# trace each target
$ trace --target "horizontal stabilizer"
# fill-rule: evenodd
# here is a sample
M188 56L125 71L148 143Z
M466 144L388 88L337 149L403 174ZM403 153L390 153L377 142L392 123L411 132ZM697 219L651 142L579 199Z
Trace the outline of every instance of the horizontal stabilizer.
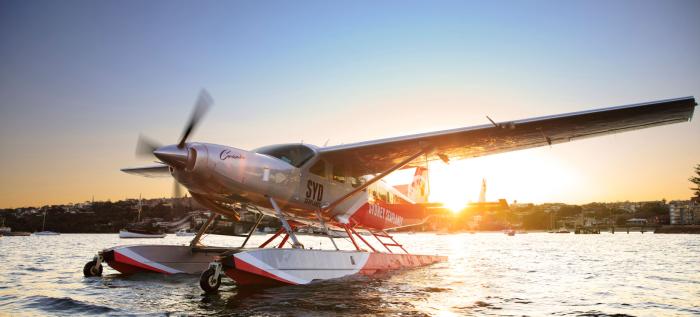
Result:
M130 168L124 168L120 171L127 173L141 176L154 178L161 177L170 177L171 175L169 168L169 166L162 164L155 165L149 166Z

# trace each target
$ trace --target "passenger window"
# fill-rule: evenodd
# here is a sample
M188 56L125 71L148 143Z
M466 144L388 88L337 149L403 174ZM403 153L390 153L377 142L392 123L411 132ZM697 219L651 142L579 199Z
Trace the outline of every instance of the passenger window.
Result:
M344 183L346 178L345 175L345 171L343 166L341 165L335 165L333 166L332 175L332 179L339 182Z
M349 181L352 187L355 188L356 188L362 185L362 184L361 180L355 177L351 176L349 177Z
M309 173L310 172L321 177L326 177L325 168L325 161L321 160L319 160L309 169Z

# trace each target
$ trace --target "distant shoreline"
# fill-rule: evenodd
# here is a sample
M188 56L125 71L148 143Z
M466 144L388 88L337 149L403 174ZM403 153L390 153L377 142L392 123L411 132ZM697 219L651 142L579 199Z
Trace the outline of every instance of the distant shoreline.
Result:
M665 234L700 234L700 225L665 225L658 228L654 233Z

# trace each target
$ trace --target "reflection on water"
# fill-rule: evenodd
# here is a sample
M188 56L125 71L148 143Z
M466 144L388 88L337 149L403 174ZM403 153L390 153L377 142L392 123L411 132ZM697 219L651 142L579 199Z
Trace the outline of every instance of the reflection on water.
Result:
M106 268L103 278L83 278L82 267L99 249L126 243L186 244L189 238L170 236L164 239L121 241L116 234L66 234L59 236L0 237L0 313L36 315L106 315L179 313L201 315L319 315L338 314L459 316L464 315L699 315L700 308L700 238L692 235L614 234L586 235L534 233L510 237L500 233L441 235L425 234L397 235L397 240L404 243L415 253L448 255L448 262L421 268L387 273L371 277L355 276L303 286L292 286L253 290L240 290L227 278L218 294L206 295L200 290L197 276L163 276L155 274L142 274L126 277ZM236 245L237 238L210 235L205 242L215 245ZM325 238L304 237L305 244L317 248L331 247ZM266 236L253 236L253 245L264 240Z

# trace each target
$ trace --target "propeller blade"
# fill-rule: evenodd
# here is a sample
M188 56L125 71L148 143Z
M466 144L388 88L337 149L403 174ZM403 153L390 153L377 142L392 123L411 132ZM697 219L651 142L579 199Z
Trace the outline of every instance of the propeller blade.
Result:
M173 183L174 184L172 197L175 198L180 198L182 197L182 193L181 188L179 184L175 179Z
M159 143L143 135L139 135L135 152L137 157L146 157L153 158L153 152L162 146Z
M177 148L183 148L192 131L197 125L199 121L213 103L213 99L212 98L207 91L203 89L200 93L197 100L189 121L185 128L182 136L178 144Z

